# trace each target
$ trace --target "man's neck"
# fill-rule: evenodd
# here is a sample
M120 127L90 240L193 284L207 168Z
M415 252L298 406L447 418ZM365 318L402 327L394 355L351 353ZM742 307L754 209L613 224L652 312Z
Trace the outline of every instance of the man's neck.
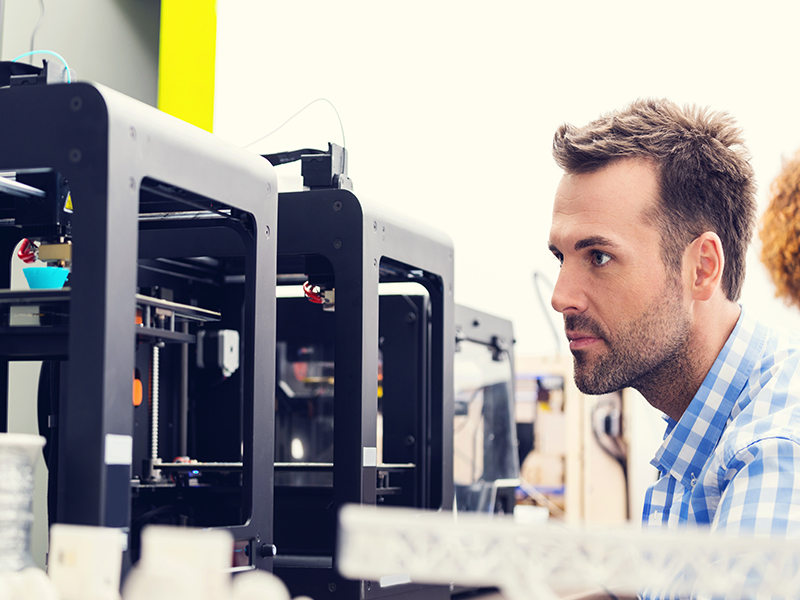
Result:
M632 385L636 389L647 399L650 404L676 421L680 420L708 374L736 325L741 311L738 304L726 301L724 306L709 319L707 314L697 319L686 348Z

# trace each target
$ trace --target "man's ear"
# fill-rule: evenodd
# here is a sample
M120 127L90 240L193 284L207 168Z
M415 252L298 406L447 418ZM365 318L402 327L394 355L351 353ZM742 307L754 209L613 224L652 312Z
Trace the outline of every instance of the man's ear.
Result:
M685 267L690 278L691 294L693 299L701 301L710 300L721 286L724 266L724 255L721 240L715 232L704 232L693 241L687 249Z

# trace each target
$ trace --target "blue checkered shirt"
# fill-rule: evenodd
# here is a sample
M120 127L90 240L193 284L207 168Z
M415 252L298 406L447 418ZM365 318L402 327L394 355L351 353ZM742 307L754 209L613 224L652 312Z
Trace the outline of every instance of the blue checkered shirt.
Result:
M647 490L643 513L643 525L676 529L685 526L704 526L727 535L795 536L800 534L800 351L800 339L788 333L769 329L751 318L743 309L735 328L686 411L678 422L668 418L664 441L651 463L660 471L660 479Z

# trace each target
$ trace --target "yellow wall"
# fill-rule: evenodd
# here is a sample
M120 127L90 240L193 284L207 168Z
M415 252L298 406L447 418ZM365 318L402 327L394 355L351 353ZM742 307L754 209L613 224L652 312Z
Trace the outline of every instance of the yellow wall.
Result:
M161 0L161 9L158 90L158 108L208 131L212 131L214 108L216 31L216 0Z

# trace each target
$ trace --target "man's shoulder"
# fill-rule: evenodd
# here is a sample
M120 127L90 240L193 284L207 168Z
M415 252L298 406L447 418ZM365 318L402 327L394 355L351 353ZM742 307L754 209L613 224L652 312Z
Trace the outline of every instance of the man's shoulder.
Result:
M730 416L721 441L721 446L727 446L727 454L733 453L762 439L781 438L800 443L800 336L789 330L765 327L765 336L758 352L754 359L744 387L740 391Z
M765 325L759 322L757 327L763 331L762 337L763 343L759 344L760 348L756 348L754 343L752 350L755 351L752 376L760 377L765 374L768 378L783 377L796 378L800 383L800 373L797 368L800 363L800 334L786 328Z
M712 370L712 375L726 382L730 387L724 390L725 395L732 399L734 395L738 395L733 410L733 416L742 411L754 400L766 394L771 397L776 391L779 397L788 396L787 400L800 403L800 335L788 329L766 325L743 312L737 325Z

